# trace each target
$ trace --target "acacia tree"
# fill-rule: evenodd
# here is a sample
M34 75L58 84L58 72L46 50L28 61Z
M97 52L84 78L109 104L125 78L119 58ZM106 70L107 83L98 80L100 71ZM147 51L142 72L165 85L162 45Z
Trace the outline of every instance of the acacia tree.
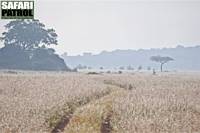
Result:
M157 55L159 56L152 56L150 59L150 60L160 63L160 69L162 73L163 70L163 65L170 61L173 61L174 59L170 57L164 57Z
M43 47L53 44L57 45L57 34L56 34L54 29L45 29L45 25L37 20L16 20L8 23L5 27L7 31L2 33L2 37L0 38L4 43L5 47L9 45L10 46L20 47L23 50L32 50L36 48Z

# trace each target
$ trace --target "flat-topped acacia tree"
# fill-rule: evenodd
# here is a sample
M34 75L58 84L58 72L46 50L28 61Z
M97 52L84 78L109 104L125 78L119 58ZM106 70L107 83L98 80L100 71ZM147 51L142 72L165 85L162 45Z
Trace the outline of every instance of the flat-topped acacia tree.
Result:
M170 61L173 61L174 59L170 57L165 56L167 57L163 57L158 55L156 56L151 56L150 60L160 63L160 69L162 73L163 69L163 65Z

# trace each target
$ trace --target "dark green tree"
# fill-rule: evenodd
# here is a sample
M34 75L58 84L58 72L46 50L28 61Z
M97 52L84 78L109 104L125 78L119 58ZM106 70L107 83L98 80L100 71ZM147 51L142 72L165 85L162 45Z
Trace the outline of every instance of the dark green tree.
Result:
M16 20L14 21L10 21L5 27L7 31L2 33L1 41L3 41L5 46L11 45L13 46L17 46L24 50L33 50L34 48L38 48L42 46L48 46L53 44L57 45L57 34L56 34L54 29L46 29L44 24L40 22L38 21L40 20Z
M38 21L40 20L14 20L5 25L6 30L7 31L2 33L2 37L0 38L4 43L4 47L0 49L0 69L25 69L30 70L28 69L35 70L69 70L66 66L66 65L63 59L62 59L56 54L54 49L48 48L48 46L55 45L57 45L57 34L56 34L54 29L46 29L44 24L40 22Z

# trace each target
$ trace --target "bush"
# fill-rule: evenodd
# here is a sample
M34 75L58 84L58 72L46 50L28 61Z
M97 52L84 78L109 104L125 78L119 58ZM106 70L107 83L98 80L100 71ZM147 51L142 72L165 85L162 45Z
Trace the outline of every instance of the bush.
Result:
M89 72L86 74L91 75L96 75L100 73L95 72Z
M122 71L118 71L118 74L122 74Z

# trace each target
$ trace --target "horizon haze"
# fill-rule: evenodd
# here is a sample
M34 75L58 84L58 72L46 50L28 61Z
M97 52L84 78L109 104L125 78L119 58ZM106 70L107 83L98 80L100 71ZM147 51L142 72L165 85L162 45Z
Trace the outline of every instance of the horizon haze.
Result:
M110 0L112 1L100 1L102 0L90 1L86 0L82 1L78 1L70 0L66 1L62 0L56 1L46 0L35 1L35 18L38 19L45 24L47 28L54 28L58 36L58 44L60 45L54 47L59 55L66 52L70 55L77 55L86 52L90 52L94 54L97 54L104 50L111 51L118 49L142 49L171 47L175 47L178 45L191 46L200 45L200 30L199 26L200 20L200 1L182 1L172 0L167 2L163 0L157 1L134 0L122 1ZM5 20L0 21L0 33L4 31L3 25L7 23L6 19Z

